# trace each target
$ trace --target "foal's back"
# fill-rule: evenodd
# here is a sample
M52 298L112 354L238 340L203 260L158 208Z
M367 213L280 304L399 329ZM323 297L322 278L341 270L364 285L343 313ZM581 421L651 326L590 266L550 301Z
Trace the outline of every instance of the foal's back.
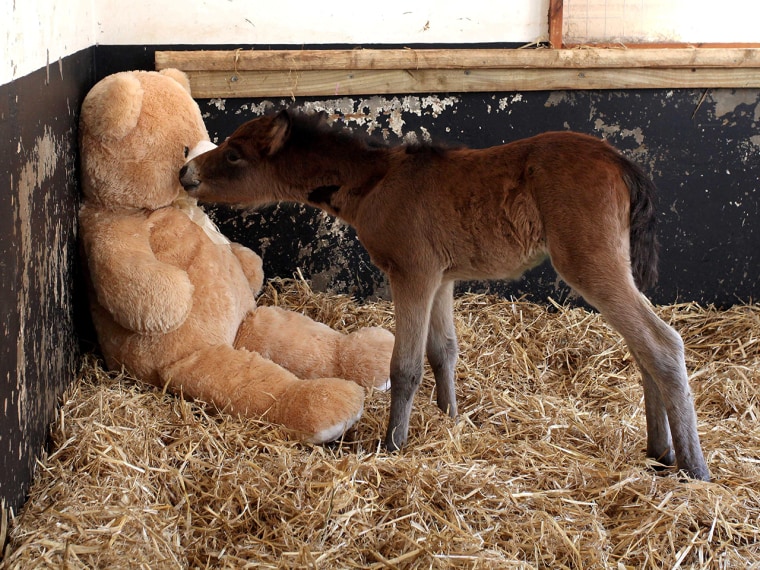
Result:
M376 192L367 197L364 215L356 223L360 238L382 268L388 270L395 264L424 267L428 270L442 269L450 279L515 278L544 259L549 252L547 239L576 235L578 247L590 247L583 241L593 241L594 226L604 225L607 241L612 230L621 247L626 247L629 222L630 194L621 172L622 157L605 142L589 136L570 132L551 132L511 143L484 149L422 149L399 148L392 151L389 170Z

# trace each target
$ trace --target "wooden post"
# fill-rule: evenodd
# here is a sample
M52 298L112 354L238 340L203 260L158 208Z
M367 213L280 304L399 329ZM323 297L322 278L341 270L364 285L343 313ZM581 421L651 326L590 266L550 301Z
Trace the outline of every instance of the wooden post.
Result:
M550 0L549 15L549 41L552 48L558 49L563 47L563 0Z

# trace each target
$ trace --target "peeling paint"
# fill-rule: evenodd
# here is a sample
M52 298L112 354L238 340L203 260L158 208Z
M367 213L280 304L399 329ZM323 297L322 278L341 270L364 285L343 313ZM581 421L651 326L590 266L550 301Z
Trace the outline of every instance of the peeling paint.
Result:
M68 253L63 247L64 242L71 241L73 226L60 219L61 210L48 188L59 164L59 156L64 156L71 151L64 142L53 134L51 127L45 125L42 136L37 137L29 149L22 152L24 159L17 187L18 197L14 218L20 244L21 266L21 286L17 295L17 306L19 318L19 329L16 341L16 376L18 427L23 433L46 410L54 406L57 393L50 391L35 390L33 396L29 391L32 380L44 375L47 370L63 368L70 355L60 353L68 347L56 345L47 324L54 318L55 307L63 309L72 301L65 293L66 287L63 278L70 270ZM35 238L42 231L47 239L43 241ZM25 148L24 142L20 140L21 148ZM42 220L43 228L38 226Z
M633 129L622 128L618 125L607 125L602 118L597 118L594 122L594 129L599 132L605 137L613 135L617 135L622 138L633 138L640 146L644 140L644 136L641 127L636 127Z
M369 135L379 129L386 140L392 134L399 139L403 139L408 135L404 131L405 124L404 115L436 118L448 109L454 107L458 101L458 97L442 97L432 95L422 97L414 96L394 97L390 98L378 96L357 99L349 97L311 101L305 101L292 107L303 112L324 112L333 120L340 120L352 128L363 128ZM257 103L242 103L231 113L249 119L269 112L276 108L289 107L291 102L283 99L276 104L268 99ZM219 111L225 111L228 102L222 99L210 99L209 104ZM429 140L429 134L421 132L417 135L423 140ZM203 113L204 119L210 118L211 114L208 110ZM212 133L212 140L218 141L220 136Z
M556 91L550 93L544 104L545 107L556 107L567 104L571 106L575 104L575 99L574 92L570 91Z
M226 109L225 103L225 99L220 98L216 98L214 99L210 99L209 103L213 105L220 111L225 111Z
M523 97L521 93L517 93L509 96L500 98L498 102L498 108L501 112L507 109L511 106L509 105L514 105L515 103L524 101ZM511 114L511 108L510 111Z
M740 107L744 106L749 107L754 107L753 112L754 121L758 121L760 114L758 107L759 94L756 89L715 89L710 91L708 98L714 105L714 117L719 118L724 118L729 114L733 115L741 112Z

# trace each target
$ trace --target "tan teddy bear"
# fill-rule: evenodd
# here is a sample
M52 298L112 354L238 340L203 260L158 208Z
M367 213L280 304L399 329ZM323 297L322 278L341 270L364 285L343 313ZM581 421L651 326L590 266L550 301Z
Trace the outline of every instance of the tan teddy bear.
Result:
M101 349L110 369L125 368L138 378L192 398L202 399L230 412L277 422L306 441L321 442L335 439L359 419L363 409L364 387L387 387L393 334L375 326L345 336L303 315L273 307L256 307L255 296L263 283L262 260L248 248L228 241L180 186L178 175L189 149L209 139L198 106L191 97L187 77L176 69L159 72L122 72L107 77L94 86L81 106L80 145L84 199L79 218L81 238L89 275L91 310Z

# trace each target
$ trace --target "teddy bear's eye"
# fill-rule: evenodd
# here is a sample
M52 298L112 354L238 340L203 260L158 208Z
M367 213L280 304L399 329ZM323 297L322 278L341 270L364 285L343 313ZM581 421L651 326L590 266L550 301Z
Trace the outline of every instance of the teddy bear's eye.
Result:
M229 164L234 164L240 161L241 157L239 153L234 149L228 148L225 153L225 158Z
M189 154L189 150L190 150L188 146L185 146L184 149L184 157L187 158Z

